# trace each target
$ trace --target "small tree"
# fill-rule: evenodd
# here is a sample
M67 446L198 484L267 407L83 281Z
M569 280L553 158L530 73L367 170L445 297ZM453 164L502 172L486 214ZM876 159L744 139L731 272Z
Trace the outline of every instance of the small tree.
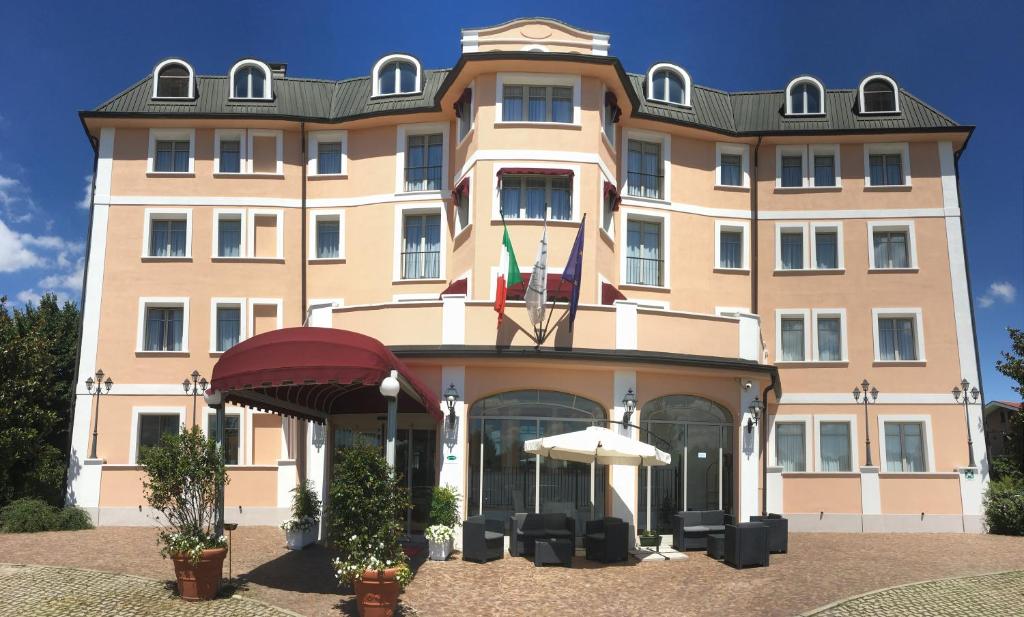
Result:
M460 524L459 517L458 506L459 494L452 486L444 486L442 487L434 487L432 493L432 499L429 520L432 525L442 525L453 528Z
M996 369L1018 384L1012 388L1017 393L1020 400L1024 402L1024 330L1013 328L1007 328L1010 339L1011 348L1009 352L1005 351L1001 352L1002 359L996 361ZM1011 436L1011 447L1015 454L1014 458L1018 466L1017 472L1024 473L1024 443L1021 443L1021 436L1024 432L1024 407L1010 414Z
M298 530L306 531L320 522L321 500L314 490L312 482L308 479L291 490L293 494L292 501L292 518L281 525L285 531Z
M215 441L206 437L197 426L178 434L164 434L157 446L143 449L138 458L147 476L143 483L146 498L149 504L163 515L159 540L162 545L161 556L187 555L194 562L198 562L204 549L226 547L224 537L215 535L217 493L219 485L228 481L223 459Z

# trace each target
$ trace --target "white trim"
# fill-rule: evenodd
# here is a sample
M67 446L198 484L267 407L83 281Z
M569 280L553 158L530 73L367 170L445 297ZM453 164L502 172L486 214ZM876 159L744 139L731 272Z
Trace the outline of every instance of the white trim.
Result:
M310 218L308 244L308 252L307 259L311 262L340 261L346 259L346 242L345 211L342 209L318 209L309 211ZM327 219L336 219L338 223L339 239L339 252L337 257L321 258L317 256L318 244L317 232L318 222L320 218Z
M691 107L691 86L692 82L689 74L681 67L677 65L669 63L657 63L650 68L646 76L646 98L652 101L656 101L672 105L687 107ZM654 98L654 87L653 78L654 74L661 70L667 70L675 73L683 80L683 100L681 103L667 100ZM667 85L665 89L667 96L668 90Z
M847 320L845 308L816 308L811 310L812 316L811 331L813 338L812 353L813 362L822 362L827 364L848 362L849 358L848 351ZM825 361L821 360L819 356L820 348L818 342L818 320L820 317L827 318L838 318L840 322L841 347L839 360Z
M492 223L500 223L503 219L500 211L501 205L501 184L498 179L498 171L505 168L567 169L573 172L571 190L571 218L567 220L561 220L547 219L548 224L579 223L582 219L582 197L580 188L582 172L581 167L577 165L560 165L556 163L538 163L527 161L508 161L496 161L493 166L494 173L491 175L492 191L493 196L490 217ZM505 219L506 223L510 223L522 221L529 222L539 222L544 219L519 217ZM546 205L550 210L550 204Z
M932 428L932 416L928 414L900 414L888 415L878 414L877 419L877 428L880 474L895 473L912 475L922 473L933 473L937 471L935 461L934 442ZM925 440L925 471L919 472L887 472L888 462L886 457L885 428L885 422L919 423L923 425L923 436Z
M768 416L770 423L768 430L767 446L771 463L768 467L782 467L778 464L776 446L776 427L777 423L790 424L802 424L804 428L805 471L786 471L782 473L808 473L814 469L814 460L812 456L812 437L809 433L813 423L813 416L809 414L776 414Z
M844 252L843 221L827 222L810 222L810 236L808 240L810 251L809 269L830 272L841 271L845 270ZM819 268L817 265L817 252L816 235L819 230L836 232L836 249L837 253L836 268Z
M215 297L211 298L210 331L209 350L211 354L221 353L227 350L217 349L217 327L218 323L217 314L218 308L222 306L229 307L234 306L239 309L239 342L243 341L247 338L246 315L246 298Z
M912 187L911 163L908 142L893 142L889 143L865 143L863 147L864 181L865 188L880 189L906 187ZM897 185L871 185L869 157L874 154L900 154L904 180L903 184Z
M741 314L750 313L749 307L716 306L714 311L714 315L734 318L738 319Z
M371 98L380 97L408 95L417 94L422 91L422 70L420 62L415 57L405 54L389 54L379 59L375 64L372 70L372 91ZM401 91L401 84L400 75L396 74L395 79L395 91L386 93L380 92L379 74L381 67L393 61L402 61L410 63L415 67L415 81L414 90L410 91Z
M225 408L225 416L235 415L239 417L239 441L237 449L237 456L238 464L232 465L226 465L229 470L233 468L246 466L251 459L251 444L246 438L247 434L246 429L247 426L245 408L231 405L230 409ZM216 410L205 405L202 410L202 421L200 428L206 436L211 417L216 418Z
M194 68L186 61L178 58L169 58L157 64L153 71L152 76L153 87L152 88L152 98L158 100L190 100L196 97L195 82L196 84ZM158 83L160 71L171 64L176 64L185 68L188 73L188 94L183 97L158 96Z
M144 222L142 256L144 260L150 259L157 260L188 260L192 258L192 208L175 209L155 208L146 208L144 212ZM151 223L153 219L162 220L185 220L186 226L185 254L181 256L160 256L152 255L150 243L151 235Z
M247 254L247 217L245 208L215 208L213 212L213 230L211 254L215 260L221 258L227 259L238 258L244 258ZM237 217L240 222L239 256L223 256L219 254L219 227L222 218L230 218Z
M775 146L776 162L776 177L775 188L785 190L809 188L808 173L808 153L806 145L796 145L780 144ZM788 186L783 186L783 157L801 156L801 185L796 187Z
M714 269L741 272L750 270L750 240L751 238L749 221L715 220ZM728 268L723 266L721 260L721 235L723 231L739 231L741 234L741 266L738 268ZM745 308L743 312L747 312Z
M869 266L869 270L890 271L918 270L917 247L914 220L892 220L884 222L867 221L867 231ZM908 266L904 268L882 268L875 263L874 240L875 231L906 231L907 237Z
M147 163L147 173L173 176L178 175L194 174L195 150L195 128L150 128L149 133ZM187 171L157 171L155 167L156 147L157 141L182 141L189 140L189 162Z
M632 208L620 207L619 214L624 242L619 253L619 275L620 287L627 286L632 288L671 289L671 222L671 218L667 213L654 211L643 211ZM628 248L627 244L628 226L629 219L643 220L656 222L661 225L661 245L659 253L661 255L663 267L661 286L644 285L626 282Z
M750 188L749 155L749 145L745 144L716 142L715 147L715 187L738 189L736 188ZM721 158L722 154L740 155L741 159L742 174L741 179L741 185L726 185L722 183L721 172Z
M131 413L131 432L129 436L129 446L128 465L137 465L139 428L139 415L178 415L180 420L179 425L179 432L182 431L186 421L186 407L162 406L133 406Z
M783 394L780 400L781 405L828 405L832 406L843 405L864 405L855 401L850 392L830 393L793 393L789 392ZM881 392L878 397L877 404L892 405L949 405L951 395L947 393L895 393Z
M598 154L589 152L523 149L480 149L473 152L454 176L459 177L465 176L479 161L502 161L513 160L536 161L546 161L562 163L580 163L597 165L603 174L610 180L616 177Z
M438 282L446 282L446 271L447 233L445 233L445 211L443 202L435 205L395 205L394 210L394 231L392 257L393 261L392 282L418 281L423 283ZM435 279L425 279L415 278L405 279L401 277L401 256L404 232L404 216L411 215L435 214L439 215L441 224L439 256L439 277Z
M443 301L439 299L438 293L422 292L420 293L403 293L393 294L392 298L392 302L406 304L410 303L431 302L438 304L442 304Z
M328 131L309 131L307 150L308 154L307 169L307 178L343 178L348 176L348 157L347 153L348 139L348 130L330 130ZM339 173L319 173L318 166L318 150L320 142L336 142L340 142L340 150L341 164Z
M803 75L792 79L786 87L785 92L785 114L788 116L820 116L826 114L825 101L825 89L821 82L812 76L807 75ZM793 87L802 83L808 83L816 87L819 93L820 110L817 112L810 112L806 111L807 108L806 99L804 103L805 112L794 112L791 103L791 91Z
M616 123L612 122L612 134L610 138L605 131L607 104L606 106L607 95L610 91L606 85L602 83L602 94L600 110L601 133L604 140L613 151L616 150L617 145L616 134Z
M901 113L900 106L900 89L893 79L883 74L874 74L866 77L861 81L858 87L858 113L863 114L873 115L880 114L896 114ZM888 82L893 87L895 110L870 112L865 110L864 86L871 80L880 79Z
M812 218L824 220L839 219L884 219L913 217L918 218L957 218L961 215L959 209L931 208L918 208L914 209L900 208L880 208L878 209L843 210L812 210L808 209L763 211L759 212L759 220L791 220Z
M926 362L924 339L925 337L922 308L872 308L872 326L874 349L874 362L882 364L894 364L913 363L922 364ZM914 319L914 332L917 357L912 360L881 360L880 355L880 346L878 322L880 318L909 318Z
M276 325L275 329L283 329L283 299L279 298L250 298L248 301L248 334L246 338L251 337L255 335L255 321L254 310L256 306L276 306Z
M396 133L396 169L395 194L403 194L436 195L440 192L439 198L445 198L449 189L449 172L450 122L435 122L433 123L424 123L402 124L398 125ZM415 191L406 191L405 162L409 136L438 134L442 134L442 160L441 183L439 190Z
M672 136L667 133L625 128L622 131L622 143L624 147L619 148L620 154L619 158L621 194L624 200L628 197L633 200L649 203L671 204L671 167L671 150ZM663 183L661 200L629 195L628 172L628 146L631 139L649 142L660 142L661 146Z
M228 92L228 99L233 101L260 100L273 100L272 71L266 63L252 58L247 58L239 61L234 64L229 71ZM236 71L247 66L253 66L261 70L264 74L264 97L234 97L234 79ZM246 91L250 94L252 93L252 85L250 82Z
M814 458L814 469L820 473L859 473L860 468L858 454L858 438L857 430L858 414L813 414L814 432L814 450L816 454ZM851 468L846 471L826 471L822 469L821 448L821 422L830 423L848 423L849 427L850 449L850 458Z
M496 76L494 126L535 126L539 127L582 126L582 112L581 108L582 86L582 75L518 72L498 72ZM558 86L571 87L573 91L572 97L573 113L572 121L568 123L525 120L503 121L503 92L506 81L509 85L536 86ZM524 115L526 110L524 105Z
M246 174L249 167L248 160L248 149L249 141L246 135L246 129L215 129L214 134L214 156L213 175L242 175ZM225 139L237 139L239 142L239 172L230 172L222 171L220 167L220 163L221 141Z
M803 363L810 362L812 357L811 335L809 331L811 323L811 313L810 309L788 308L775 309L775 364L796 363ZM804 350L803 359L797 360L783 360L782 338L782 319L801 318L803 327Z
M809 269L809 259L810 259L808 223L804 222L798 223L776 223L775 228L775 272L797 272ZM781 256L781 237L783 233L792 233L798 230L802 235L802 267L798 269L794 268L783 268Z
M168 354L187 355L189 351L189 336L190 314L188 297L140 297L138 301L137 342L135 350L137 354ZM144 345L146 312L149 307L156 308L183 308L183 314L181 349L175 351L153 350L146 350Z
M248 215L248 224L246 225L247 239L246 244L247 256L251 258L278 259L283 259L284 253L283 249L284 237L283 222L284 224L283 210L279 209L249 209L247 213ZM275 217L276 233L276 254L273 256L258 256L254 253L256 248L255 237L256 228L255 218L265 216L271 216Z
M283 130L261 129L247 129L247 142L246 172L251 175L264 176L280 176L284 174L283 159ZM258 172L255 170L254 145L255 138L265 138L270 137L275 138L275 151L276 163L274 172Z

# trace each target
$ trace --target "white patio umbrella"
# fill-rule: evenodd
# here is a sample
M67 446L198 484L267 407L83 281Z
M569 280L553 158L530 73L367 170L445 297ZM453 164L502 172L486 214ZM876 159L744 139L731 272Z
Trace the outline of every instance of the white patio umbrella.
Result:
M525 441L524 452L559 460L565 460L583 463L596 463L652 467L671 464L671 455L651 445L620 434L605 427L591 426L583 430ZM651 489L650 472L647 473L647 517L649 527L651 518ZM594 470L592 466L591 471L590 494L591 506L593 510L595 493L594 480Z

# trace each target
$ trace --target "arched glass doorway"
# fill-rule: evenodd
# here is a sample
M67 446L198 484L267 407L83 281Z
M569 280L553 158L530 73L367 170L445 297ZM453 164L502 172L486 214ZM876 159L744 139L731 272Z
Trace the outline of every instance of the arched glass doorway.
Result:
M672 464L654 469L652 477L652 503L651 514L655 528L664 533L672 532L672 515L681 510L733 510L733 478L734 434L732 417L728 410L709 399L688 395L671 395L652 400L643 406L640 415L640 439L672 454ZM638 520L640 528L646 530L646 495L647 469L640 469Z
M506 522L515 512L562 512L576 519L578 532L582 533L591 514L590 493L591 465L550 459L527 454L522 450L526 440L581 430L593 425L607 426L607 412L599 403L570 394L540 390L521 390L502 393L479 400L470 408L469 441L469 512ZM603 517L608 467L599 464L595 469L595 495L594 516Z

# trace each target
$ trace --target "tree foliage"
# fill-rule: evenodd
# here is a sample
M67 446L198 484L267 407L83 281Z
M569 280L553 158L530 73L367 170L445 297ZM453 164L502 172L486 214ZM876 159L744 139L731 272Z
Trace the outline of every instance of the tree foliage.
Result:
M42 296L38 306L29 304L22 309L8 307L6 296L0 296L0 506L20 497L37 497L55 505L63 504L65 468L67 464L68 435L80 315L76 304L67 301L61 306L53 294Z
M1011 345L1010 351L1001 351L1002 359L996 361L996 369L1017 384L1011 388L1018 394L1019 400L1024 401L1024 330L1013 328L1007 328ZM1022 408L1010 414L1010 424L1013 429L1009 432L1011 441L1010 446L1011 453L1010 460L1015 461L1018 466L1016 471L1020 474L1024 474L1024 443L1021 443L1021 436L1024 432L1024 405Z

